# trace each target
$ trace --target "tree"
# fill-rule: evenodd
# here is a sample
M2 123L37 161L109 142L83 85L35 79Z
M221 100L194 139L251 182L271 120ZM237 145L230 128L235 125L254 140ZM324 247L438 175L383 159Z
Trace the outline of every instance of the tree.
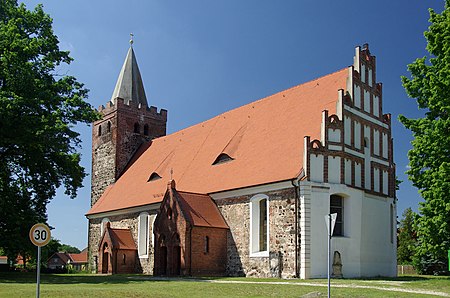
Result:
M416 214L412 210L411 208L408 208L403 212L399 227L398 241L397 258L399 264L412 264L412 259L415 253L416 238L416 234L414 228L415 222L415 218Z
M420 272L424 272L431 268L435 271L444 270L443 265L446 261L447 252L450 248L450 111L450 0L447 0L444 11L439 14L430 9L430 23L429 30L424 33L428 43L427 47L430 57L420 58L408 66L412 78L402 77L403 86L410 97L416 99L420 109L426 110L423 118L415 119L409 119L404 116L398 117L404 126L412 131L414 138L412 142L413 147L408 154L410 168L407 172L409 178L418 189L424 200L420 205L419 210L420 215L417 220L417 230L418 244L414 262L415 266Z
M64 252L69 253L76 254L80 253L80 250L76 247L66 244L62 244L58 247L58 251L60 252Z
M76 152L80 145L81 139L73 127L78 123L90 123L99 118L99 114L86 102L88 90L72 76L62 76L57 73L61 64L69 64L72 60L68 52L59 49L57 36L53 33L52 20L43 10L41 4L32 11L27 10L24 4L18 5L16 0L2 0L0 4L0 230L2 234L0 245L11 258L15 259L18 253L27 254L34 249L28 239L28 231L35 222L47 222L46 205L53 198L58 187L63 186L67 195L74 198L86 174L84 169L80 164L80 154Z

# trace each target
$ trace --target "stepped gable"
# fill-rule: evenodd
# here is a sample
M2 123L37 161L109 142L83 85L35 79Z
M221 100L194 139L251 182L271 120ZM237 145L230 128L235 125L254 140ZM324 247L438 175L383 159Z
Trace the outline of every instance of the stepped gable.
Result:
M166 182L171 178L177 180L177 189L187 192L207 194L297 178L302 171L304 143L303 136L310 136L312 140L320 138L322 111L327 109L330 115L337 113L338 89L346 90L348 68L344 69L286 90L227 112L206 121L166 136L154 139L151 145L123 174L115 183L109 186L87 215L161 202L166 189Z

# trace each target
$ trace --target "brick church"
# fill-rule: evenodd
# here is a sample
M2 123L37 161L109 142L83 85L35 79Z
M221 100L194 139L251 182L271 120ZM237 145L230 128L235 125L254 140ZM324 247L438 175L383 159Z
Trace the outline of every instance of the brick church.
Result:
M338 213L332 239L333 273L337 277L396 276L396 222L395 169L390 114L383 114L382 84L376 81L376 59L366 46L356 47L352 65L332 73L253 102L172 134L166 135L167 110L149 106L133 47L129 49L111 99L98 109L104 118L93 123L92 142L92 180L91 207L86 216L89 221L89 263L92 270L101 273L140 273L169 276L176 275L202 276L223 275L236 276L317 278L327 276L327 230L324 217L330 213Z

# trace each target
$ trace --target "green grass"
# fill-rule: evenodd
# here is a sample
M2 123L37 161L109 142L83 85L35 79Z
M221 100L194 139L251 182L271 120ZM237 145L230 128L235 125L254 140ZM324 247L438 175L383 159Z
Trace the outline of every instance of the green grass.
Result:
M252 278L214 278L215 283L207 282L208 278L198 279L160 279L144 275L116 275L112 276L79 274L68 275L44 274L41 277L41 297L103 297L217 297L298 297L313 292L317 292L326 297L327 289L327 281L322 279L305 280L256 279ZM446 293L450 296L450 277L410 276L404 276L392 279L352 279L332 280L332 297L424 297L428 295L392 291L392 289L406 289L416 291L430 290ZM0 273L0 297L35 297L36 287L36 276L32 273ZM278 284L266 284L273 281ZM383 290L379 288L387 288L391 291ZM346 288L342 288L338 286L351 286ZM365 286L376 288L360 288Z

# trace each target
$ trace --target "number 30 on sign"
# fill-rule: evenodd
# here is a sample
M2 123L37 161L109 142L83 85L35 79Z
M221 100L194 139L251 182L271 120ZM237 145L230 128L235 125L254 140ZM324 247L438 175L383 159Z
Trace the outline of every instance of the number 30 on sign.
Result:
M31 242L36 246L44 246L48 244L51 238L51 233L49 228L46 224L38 223L33 226L30 230L29 235Z

